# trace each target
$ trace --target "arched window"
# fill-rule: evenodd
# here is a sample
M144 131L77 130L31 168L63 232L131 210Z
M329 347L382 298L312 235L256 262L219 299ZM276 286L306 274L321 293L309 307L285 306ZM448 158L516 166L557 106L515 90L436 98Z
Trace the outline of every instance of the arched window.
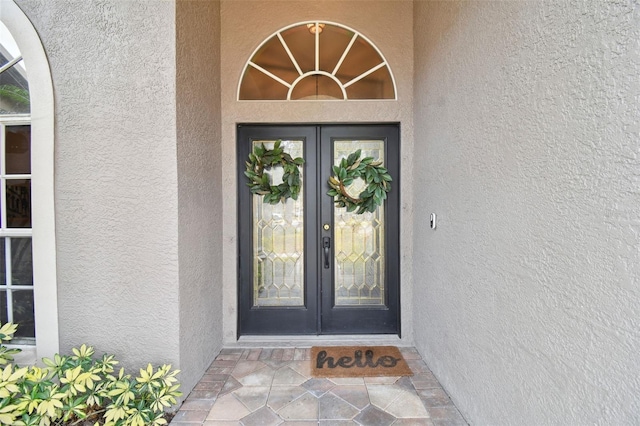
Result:
M49 68L45 53L37 33L26 16L12 0L0 0L0 323L13 322L20 325L12 343L36 345L37 357L51 356L59 350L57 303L53 170L53 93Z
M263 42L252 55L245 67L238 91L238 100L337 100L360 99L396 99L395 84L391 70L382 53L364 36L351 28L335 23L316 21L295 24L280 30Z

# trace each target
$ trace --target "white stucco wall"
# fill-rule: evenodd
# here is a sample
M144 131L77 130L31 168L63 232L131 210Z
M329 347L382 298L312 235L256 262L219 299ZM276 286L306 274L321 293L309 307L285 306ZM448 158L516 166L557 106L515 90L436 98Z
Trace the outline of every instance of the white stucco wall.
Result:
M60 350L64 352L84 342L94 345L98 353L107 352L117 354L125 366L167 362L179 365L178 218L176 143L175 4L170 2L22 0L17 2L32 21L42 40L50 63L55 95L55 189L57 241Z
M411 1L255 1L243 1L223 0L221 4L221 53L222 61L221 86L222 112L222 148L224 191L223 279L224 291L224 339L226 343L235 343L237 335L237 214L236 125L242 123L326 123L401 122L401 154L402 172L400 178L403 185L401 223L401 275L402 331L403 339L411 341L410 303L411 297L411 197L405 194L412 168L413 133L412 112L413 97L412 12L413 5ZM387 60L395 76L398 101L354 101L340 102L330 101L264 102L248 101L240 102L236 100L238 84L246 62L255 49L267 38L284 27L298 22L317 19L339 23L359 31L378 47Z
M416 1L414 14L415 44L414 259L414 330L416 345L465 416L472 424L636 424L640 418L640 285L640 126L640 8L635 2L454 2ZM430 212L438 213L439 223L435 232L423 226Z
M177 53L176 61L177 77L177 147L178 165L179 261L180 290L179 294L181 382L185 389L191 389L209 366L222 344L222 290L221 277L222 255L222 184L220 150L220 38L219 1L178 0L176 9Z

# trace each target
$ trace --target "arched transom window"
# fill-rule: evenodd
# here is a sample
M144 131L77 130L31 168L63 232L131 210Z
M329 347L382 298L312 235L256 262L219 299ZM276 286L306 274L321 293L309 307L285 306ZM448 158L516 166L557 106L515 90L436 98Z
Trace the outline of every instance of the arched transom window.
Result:
M295 24L282 29L264 41L256 50L246 64L238 91L238 100L336 100L359 99L396 99L395 84L391 70L386 60L377 47L361 34L352 29L336 23L316 21Z

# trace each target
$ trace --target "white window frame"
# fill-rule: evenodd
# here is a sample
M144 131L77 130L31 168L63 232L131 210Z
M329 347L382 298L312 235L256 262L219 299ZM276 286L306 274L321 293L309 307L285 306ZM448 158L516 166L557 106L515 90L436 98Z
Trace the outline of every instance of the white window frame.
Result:
M0 0L0 19L10 32L19 47L26 69L30 95L31 115L32 232L35 326L37 358L51 357L59 351L56 251L55 228L54 177L54 105L53 88L48 61L41 41L31 22L13 0Z
M6 222L0 226L0 238L4 238L5 249L5 259L1 259L5 264L6 283L2 283L7 291L7 312L9 322L15 322L13 315L13 305L11 291L24 290L34 291L34 284L28 285L23 284L15 285L12 282L12 256L11 240L14 238L28 238L32 240L33 232L33 228L9 228ZM6 184L7 180L32 180L32 174L6 174L6 160L0 162L0 218L7 218L7 199L7 189ZM0 115L0 153L6 153L6 127L31 125L30 115L21 114L19 115Z

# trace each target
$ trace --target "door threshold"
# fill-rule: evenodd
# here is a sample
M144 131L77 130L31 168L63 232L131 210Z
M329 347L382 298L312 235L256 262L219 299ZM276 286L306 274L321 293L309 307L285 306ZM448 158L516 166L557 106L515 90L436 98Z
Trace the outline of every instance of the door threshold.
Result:
M263 348L276 347L280 348L293 347L308 347L324 345L331 346L389 346L412 347L413 343L400 338L398 335L320 335L316 336L302 335L271 335L267 336L259 335L250 335L248 336L241 336L238 341L224 344L224 348Z

